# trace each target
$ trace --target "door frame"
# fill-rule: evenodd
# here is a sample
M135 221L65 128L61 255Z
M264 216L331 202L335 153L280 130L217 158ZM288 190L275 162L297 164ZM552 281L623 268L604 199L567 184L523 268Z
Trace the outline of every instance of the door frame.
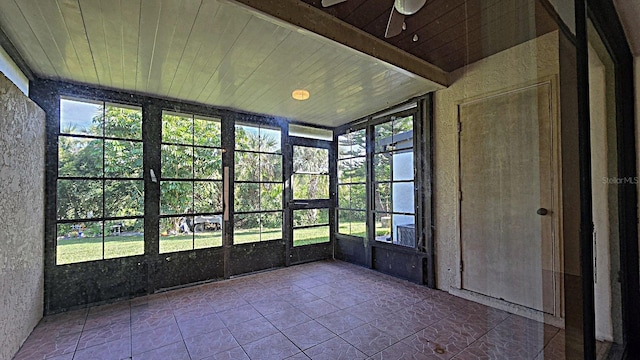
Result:
M289 136L286 144L283 149L284 153L284 179L285 183L284 190L284 221L285 255L285 259L286 266L329 258L333 258L333 245L335 237L335 200L336 194L333 190L335 187L336 178L330 175L335 173L335 168L337 164L333 142L324 140L311 139L293 136ZM329 199L295 200L293 196L293 163L294 157L293 146L301 146L324 149L328 151ZM299 246L293 246L293 211L305 209L315 209L317 208L327 209L329 213L329 242L324 243Z
M590 143L588 38L587 19L590 19L613 60L615 68L615 87L617 154L618 177L637 179L635 109L634 72L633 57L615 8L612 1L584 0L575 0L578 87L578 100L580 125L580 155L581 171L590 172ZM618 190L618 219L620 250L620 280L622 292L622 305L624 353L625 358L632 358L640 352L640 309L637 305L640 301L640 283L638 241L638 196L637 183L623 183ZM581 175L581 230L580 247L582 287L584 301L583 312L584 323L583 332L585 359L595 359L595 323L593 273L593 253L590 234L587 230L592 229L590 176Z

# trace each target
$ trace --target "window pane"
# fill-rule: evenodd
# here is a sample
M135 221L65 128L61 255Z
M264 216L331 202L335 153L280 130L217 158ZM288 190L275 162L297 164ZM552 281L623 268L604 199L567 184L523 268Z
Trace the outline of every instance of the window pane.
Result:
M366 210L366 184L355 184L351 186L351 191L350 196L351 206L350 204L351 209L357 209Z
M142 112L140 108L127 108L119 106L109 105L107 104L105 108L105 136L128 139L142 139Z
M198 179L218 180L222 180L222 154L221 150L195 147L193 150L194 156L194 177Z
M257 127L241 125L235 125L235 149L237 150L260 151L259 128Z
M175 115L167 113L163 113L162 122L162 143L172 143L189 145L193 145L193 120L191 116L187 116Z
M57 185L57 209L58 219L75 219L94 218L102 216L102 180L69 180L59 179Z
M342 160L338 161L338 183L362 183L366 182L366 158L357 157L357 158Z
M114 258L144 254L144 219L122 219L124 220L110 221L105 222L104 255L104 259Z
M236 183L235 186L234 200L235 208L234 208L236 212L243 212L260 211L260 193L259 184L253 183Z
M392 211L391 204L391 188L389 183L378 183L374 184L375 188L374 203L374 207L376 211L390 212Z
M400 215L393 215L394 243L405 246L410 247L416 247L415 221L414 216Z
M293 174L293 183L294 199L329 199L329 175L298 174Z
M350 196L351 190L350 192L351 185L339 185L338 188L338 205L340 208L347 209L351 208L351 203L350 205L351 199L351 194Z
M389 150L393 142L393 126L392 122L388 122L375 126L375 152L381 152Z
M162 145L162 178L172 178L189 179L193 178L192 155L193 148L184 146Z
M351 157L351 134L344 134L346 135L342 135L338 136L338 159L343 159Z
M361 237L366 237L366 211L361 211L339 210L339 217L338 221L339 225L338 233L349 235Z
M60 104L60 133L65 134L77 134L103 136L103 118L102 103L94 103L83 101L78 101L61 99Z
M378 241L391 242L391 214L377 213L375 217L375 239Z
M374 155L373 162L374 177L375 181L391 181L391 155L387 153L379 154Z
M281 210L283 198L282 199L283 192L283 188L282 184L268 183L264 183L260 185L261 190L260 193L260 210Z
M408 183L393 183L393 212L413 213L415 212L414 203L414 182Z
M221 215L212 215L210 216L195 216L194 221L194 243L196 249L215 247L219 247L222 246L222 228L223 224Z
M351 156L359 156L363 157L366 156L366 129L355 131L351 133L351 145L352 143L351 152Z
M223 226L222 215L198 215L194 216L193 228L193 232L198 233L216 231L221 231Z
M294 210L293 214L294 218L293 226L295 227L316 225L325 224L329 224L329 213L328 209L305 209L303 210Z
M281 131L276 129L260 128L260 152L281 153Z
M105 183L105 209L107 217L143 216L144 212L144 183L140 180L107 180Z
M235 214L234 217L234 237L233 244L239 244L255 242L260 242L260 214Z
M222 182L215 181L217 182L194 182L194 213L208 213L221 212L223 211L222 202Z
M393 181L406 180L414 180L414 158L412 150L411 152L401 152L393 154Z
M222 231L217 231L205 230L202 232L198 232L194 234L194 248L197 249L220 247L222 246Z
M193 197L193 190L191 182L180 181L161 181L161 195L160 202L161 214L165 215L168 214L174 214L189 213L191 209Z
M269 213L261 213L261 241L265 241L282 239L282 212L273 212Z
M366 157L359 157L351 159L351 167L350 171L351 177L351 182L356 183L356 182L361 183L365 183L367 174L366 165Z
M69 176L78 177L101 177L103 174L103 140L99 139L95 139L77 138L65 136L59 136L58 155L59 159L58 170L58 176L63 177Z
M398 141L402 141L403 137L398 135L406 134L413 131L413 116L408 116L403 118L397 119L393 121L393 128L394 140Z
M214 147L221 147L221 130L220 119L215 119L197 118L197 116L194 120L194 144L198 145Z
M235 177L236 181L259 181L260 159L260 155L256 153L252 153L236 151L235 154Z
M58 265L74 263L97 260L101 260L103 255L102 222L84 222L86 223L64 224L57 224L57 231L56 264Z
M293 146L294 169L294 173L301 173L324 174L328 174L328 150L326 149L315 148L300 146Z
M282 155L264 154L260 154L260 181L265 181L282 182Z
M337 165L338 183L350 183L351 181L351 174L349 171L351 168L351 159L347 159L345 160L339 160L337 161Z
M330 230L329 226L323 226L319 227L315 227L302 229L293 229L293 246L299 246L322 243L330 242L330 236L329 234Z
M189 250L193 250L193 235L189 228L189 222L192 222L191 218L181 217L173 217L171 218L161 218L159 232L160 232L159 247L159 252L164 253Z
M366 131L363 129L345 135L339 136L338 141L338 158L341 159L360 156L366 156Z
M104 161L105 165L105 177L134 178L142 178L143 164L143 144L140 142L111 140L105 140L105 147Z

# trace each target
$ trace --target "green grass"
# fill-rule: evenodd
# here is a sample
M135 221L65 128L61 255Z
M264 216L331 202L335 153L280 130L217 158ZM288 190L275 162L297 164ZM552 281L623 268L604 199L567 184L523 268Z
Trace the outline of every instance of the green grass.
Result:
M85 238L79 238L59 239L57 247L57 265L97 260L102 260L103 245L101 237L89 237ZM196 249L218 247L222 246L222 232L217 230L212 232L196 232L193 237L189 234L172 235L160 237L160 253L166 253ZM142 235L136 236L106 236L104 246L104 259L138 255L142 255L144 251L144 239ZM236 230L234 234L234 244L242 244L281 239L282 235L281 229L263 229L262 234L257 228ZM328 232L321 228L296 229L294 246L299 246L325 242L329 241Z
M342 234L355 236L359 237L363 237L363 238L367 236L366 226L365 222L342 222L341 220L338 233Z

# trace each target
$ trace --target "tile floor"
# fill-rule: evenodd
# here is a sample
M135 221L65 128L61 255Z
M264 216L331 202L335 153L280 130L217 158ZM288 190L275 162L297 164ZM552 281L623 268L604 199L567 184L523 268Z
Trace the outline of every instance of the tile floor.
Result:
M331 359L564 359L564 334L556 328L455 297L441 291L432 290L360 267L337 261L325 261L296 266L153 295L122 302L59 314L43 318L14 359L50 359L54 360L89 359L253 359Z

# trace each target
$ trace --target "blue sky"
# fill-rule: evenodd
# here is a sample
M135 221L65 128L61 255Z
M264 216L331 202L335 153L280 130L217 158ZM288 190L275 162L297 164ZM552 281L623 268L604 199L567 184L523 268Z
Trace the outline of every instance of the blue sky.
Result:
M65 99L61 99L61 109L60 128L63 129L71 125L75 126L78 130L86 128L91 125L93 116L97 115L101 105L93 103L81 102Z

